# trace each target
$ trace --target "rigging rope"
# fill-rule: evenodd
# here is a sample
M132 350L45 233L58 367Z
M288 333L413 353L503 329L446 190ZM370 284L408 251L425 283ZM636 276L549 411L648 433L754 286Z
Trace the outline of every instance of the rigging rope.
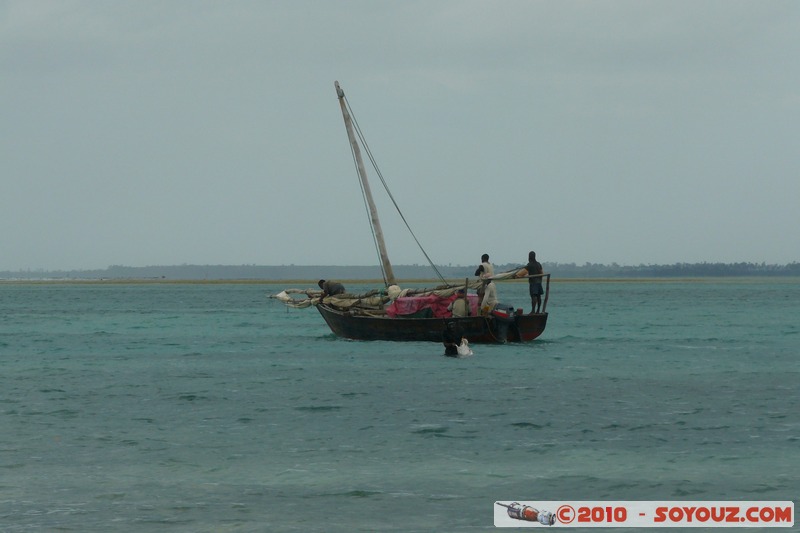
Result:
M441 282L449 286L447 282L422 246L406 219L394 198L374 158L352 110L346 97L345 96L344 100L358 136L364 149L368 156L373 167L396 210L419 248L423 254ZM386 283L386 276L384 271L384 280ZM373 231L373 239L375 240L374 228ZM364 194L362 184L362 195Z

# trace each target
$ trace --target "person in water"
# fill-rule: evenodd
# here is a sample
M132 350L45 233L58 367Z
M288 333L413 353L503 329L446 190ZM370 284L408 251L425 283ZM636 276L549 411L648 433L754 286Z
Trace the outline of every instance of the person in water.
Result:
M442 338L445 349L444 356L454 357L458 357L458 347L462 340L462 336L461 329L455 321L447 321L444 329Z
M328 296L332 296L345 293L345 287L340 283L332 281L322 279L318 281L318 285L322 290L322 295L320 299L321 300Z
M543 267L536 259L536 255L534 251L530 251L527 265L516 273L514 277L536 276L528 278L529 284L529 293L531 298L532 310L530 314L539 313L541 308L541 295L544 293L542 285L542 277L537 275L543 274Z

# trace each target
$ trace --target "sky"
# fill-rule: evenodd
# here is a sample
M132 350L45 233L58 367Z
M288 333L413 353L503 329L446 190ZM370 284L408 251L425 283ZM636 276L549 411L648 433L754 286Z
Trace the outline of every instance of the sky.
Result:
M661 1L412 0L168 1L0 0L0 270L63 270L182 264L247 265L370 265L378 262L334 86L338 79L391 193L425 251L437 265L474 265L487 252L495 264L525 263L530 249L544 262L638 265L706 262L786 264L800 258L800 1L677 0ZM428 263L387 199L374 171L367 168L393 264Z

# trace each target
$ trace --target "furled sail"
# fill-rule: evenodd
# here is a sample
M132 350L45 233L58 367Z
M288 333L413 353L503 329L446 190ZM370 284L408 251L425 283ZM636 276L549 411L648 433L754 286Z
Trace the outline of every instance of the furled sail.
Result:
M477 279L456 285L442 285L432 288L402 288L398 285L391 285L384 289L372 290L362 294L345 293L326 297L320 302L322 291L318 289L304 289L292 288L286 289L269 297L278 300L293 308L304 308L323 303L342 309L385 312L385 306L400 298L433 296L443 299L451 298L459 289L476 290L482 285L482 280ZM509 279L514 277L519 268L496 274L488 279L497 280Z

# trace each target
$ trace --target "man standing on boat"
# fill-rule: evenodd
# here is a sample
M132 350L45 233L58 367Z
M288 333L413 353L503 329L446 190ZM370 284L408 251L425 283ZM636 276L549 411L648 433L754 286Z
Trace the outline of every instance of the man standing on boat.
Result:
M536 259L536 255L534 251L529 251L528 264L516 273L515 277L536 276L528 278L529 284L529 292L531 297L532 309L531 314L539 313L541 306L541 295L543 294L542 277L537 275L543 274L543 267Z
M489 314L498 302L496 286L493 280L489 278L484 278L482 285L484 293L481 302L481 313L485 315Z
M474 275L480 277L481 279L493 276L493 265L489 261L489 254L483 254L481 258L481 263L476 270Z
M345 293L345 287L340 283L332 281L327 281L322 279L318 281L318 285L322 290L322 294L320 300L321 301L327 296L331 296Z
M493 276L493 265L490 263L488 254L483 254L481 258L481 263L476 270L474 275L478 277L482 280L487 277L489 278ZM482 302L485 292L485 288L486 284L481 284L477 290L478 300Z

